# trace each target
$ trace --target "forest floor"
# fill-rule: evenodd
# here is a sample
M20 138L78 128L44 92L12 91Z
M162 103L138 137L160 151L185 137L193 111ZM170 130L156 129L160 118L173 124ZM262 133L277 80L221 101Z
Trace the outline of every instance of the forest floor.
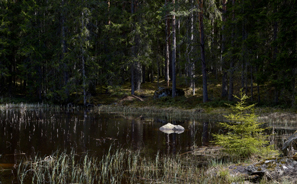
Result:
M177 88L181 89L185 92L185 96L179 96L174 98L168 97L163 97L159 99L155 99L154 96L155 91L161 87L163 88L167 88L167 82L163 79L158 81L150 82L146 82L142 84L140 90L135 91L135 95L131 95L131 86L129 82L123 85L104 88L99 86L96 90L97 94L89 98L89 103L96 106L101 105L107 105L126 106L138 108L141 107L164 109L165 108L173 108L181 110L195 110L199 109L200 112L201 108L203 112L210 112L219 110L229 112L226 104L234 104L234 101L228 101L227 98L221 98L221 86L218 81L212 83L210 80L208 87L208 95L209 101L203 103L202 89L202 85L196 86L194 96L192 90L186 82L185 83L186 79L182 77L177 77ZM261 101L260 103L256 101L259 97L255 89L253 95L253 100L251 97L248 101L249 104L256 104L256 111L259 111L259 113L271 112L288 112L295 113L296 109L290 108L288 104L284 103L274 104L270 102ZM234 92L237 96L240 90L240 86L234 86ZM263 94L259 94L261 99L265 99L268 94L264 93ZM248 96L251 96L250 90L248 90ZM82 100L78 103L82 104ZM171 83L169 87L171 89Z
M182 111L196 110L206 112L206 113L219 111L228 113L229 109L227 104L234 104L236 101L230 101L226 98L221 98L221 88L220 79L210 78L208 81L208 101L203 104L203 99L202 78L196 81L195 94L193 96L193 91L185 77L177 76L177 88L181 89L185 92L185 96L179 96L174 98L168 97L163 97L159 99L154 99L154 94L160 87L167 88L167 82L162 78L153 82L146 82L141 84L140 90L135 91L135 95L131 95L131 85L129 81L122 85L104 86L97 86L94 94L87 97L87 103L96 106L107 105L129 107L136 108L143 107L156 109L166 109L171 108ZM253 84L253 94L250 87L246 90L247 94L250 98L247 102L250 104L256 104L256 113L259 112L258 114L265 113L283 112L296 113L297 108L291 108L289 103L284 100L277 104L270 101L273 99L273 89L270 89L266 86L261 86L261 91L259 95L257 92L257 84ZM11 103L37 103L36 99L27 96L21 95L10 97L0 97L0 104ZM69 103L79 105L83 105L83 99L80 93L70 94ZM236 96L240 92L241 86L234 85L234 93ZM260 102L258 102L258 97L260 97ZM169 88L171 88L171 84L170 82ZM59 102L54 102L58 105ZM47 101L42 103L48 103Z

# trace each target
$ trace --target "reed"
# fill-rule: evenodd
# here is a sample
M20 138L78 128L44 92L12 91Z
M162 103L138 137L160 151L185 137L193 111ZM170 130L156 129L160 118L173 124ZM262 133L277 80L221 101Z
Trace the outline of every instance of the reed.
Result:
M35 158L34 161L26 161L19 164L17 170L19 183L23 184L32 183L54 183L52 184L75 183L89 184L98 183L220 183L243 182L243 178L231 176L223 163L219 161L210 161L208 167L201 167L193 155L183 156L179 155L162 157L157 153L155 158L149 158L143 157L140 151L132 151L123 149L113 150L111 147L107 154L100 159L89 155L79 156L73 150L70 154L62 153L56 153L50 156L43 158Z
M194 119L192 118L199 119L205 119L215 121L221 120L221 121L225 119L224 116L227 112L224 110L219 108L215 110L212 112L207 112L204 110L200 108L190 109L183 109L170 107L166 108L162 108L153 106L145 107L137 107L121 106L103 105L98 107L94 107L93 112L98 113L114 113L126 115L136 115L134 116L140 115L148 117L163 117L169 120L172 119L190 119L188 118Z

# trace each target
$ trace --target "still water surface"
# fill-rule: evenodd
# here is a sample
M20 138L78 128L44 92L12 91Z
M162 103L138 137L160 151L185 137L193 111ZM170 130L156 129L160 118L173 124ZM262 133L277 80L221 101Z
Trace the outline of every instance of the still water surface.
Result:
M58 150L70 152L73 148L77 153L86 153L99 157L105 154L109 149L124 148L134 150L140 149L143 154L147 156L155 156L157 153L162 154L170 154L183 153L191 150L197 146L208 145L211 140L211 134L218 131L214 122L194 120L171 120L170 122L174 124L178 124L184 127L185 131L180 134L165 134L158 129L169 121L155 117L151 118L147 117L134 117L111 113L96 113L84 111L60 111L37 109L26 109L9 109L0 112L0 144L1 148L0 153L0 163L13 163L17 162L16 156L22 156L26 158L33 158L37 155L42 156L50 155Z
M174 119L170 118L170 121L156 116L152 117L126 116L122 114L110 113L97 113L90 111L64 111L52 109L40 109L10 108L12 109L0 110L0 170L7 170L9 174L12 167L23 159L33 160L35 156L45 157L52 154L58 150L69 152L73 150L80 155L88 154L99 158L111 149L116 150L119 148L134 150L140 150L142 154L148 157L155 157L158 153L161 155L173 155L179 153L186 153L198 147L207 146L211 144L213 133L224 132L218 127L217 122L212 122L207 120L187 119ZM272 130L275 133L270 140L281 148L285 135L290 135L295 128L291 129L278 128L274 124ZM167 134L160 131L159 128L169 122L180 125L185 128L185 132L178 134Z

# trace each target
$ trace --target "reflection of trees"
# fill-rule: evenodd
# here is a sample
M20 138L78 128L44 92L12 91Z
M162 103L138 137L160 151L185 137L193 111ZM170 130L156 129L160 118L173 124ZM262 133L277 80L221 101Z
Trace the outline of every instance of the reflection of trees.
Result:
M190 143L193 150L197 145L196 144L196 132L197 134L196 126L196 122L194 119L191 123L190 121L190 141L191 141Z
M89 142L89 138L90 122L86 120L87 118L87 112L85 109L84 113L83 122L83 151L87 151L88 144Z
M190 144L189 142L190 149L194 150L197 146L208 146L210 137L209 136L210 132L210 128L209 124L211 123L207 122L202 122L204 123L198 122L198 125L196 120L193 120L189 122L190 136ZM201 126L202 124L202 128Z
M70 126L71 118L71 114L68 110L66 113L66 118L64 126L64 149L69 147L70 141L70 136L69 138L70 134Z
M137 118L137 120L133 119L131 122L131 133L132 145L134 150L140 149L143 145L143 124L140 119L139 121Z
M204 122L203 124L202 139L202 146L207 146L209 142L208 135L208 127L209 123L208 122Z

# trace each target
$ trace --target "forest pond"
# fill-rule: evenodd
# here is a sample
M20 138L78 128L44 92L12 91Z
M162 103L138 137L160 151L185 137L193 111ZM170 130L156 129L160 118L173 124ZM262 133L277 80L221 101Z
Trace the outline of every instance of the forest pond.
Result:
M181 154L186 153L198 147L207 146L211 144L212 138L211 134L223 131L218 127L218 123L205 120L185 119L170 119L170 121L159 117L149 117L131 116L115 113L100 113L89 111L68 111L49 109L33 109L12 108L0 111L0 143L1 147L0 156L0 163L1 169L10 169L22 159L30 159L36 156L45 156L50 155L58 150L69 152L72 150L79 154L83 154L87 153L93 156L100 157L105 154L111 149L116 149L121 148L133 150L140 150L142 154L149 157L153 157L159 154L164 155ZM179 134L165 134L158 129L167 122L180 125L184 127L185 131ZM281 146L281 139L279 134L288 134L290 130L278 129L273 129L277 133L274 138L278 146Z
M37 109L33 110L9 109L0 112L1 162L15 163L15 159L13 155L26 155L26 157L38 155L43 156L49 155L58 150L63 151L69 151L73 149L78 153L86 152L99 157L106 153L109 149L124 148L134 150L140 149L146 156L155 156L157 153L162 154L173 154L186 152L192 149L196 146L208 145L211 139L211 134L218 131L213 122L186 119L182 120L173 120L169 121L155 117L149 117L127 116L115 113L94 113L91 111L60 111ZM180 125L184 127L185 131L179 134L175 133L167 134L160 131L159 128L167 122Z

